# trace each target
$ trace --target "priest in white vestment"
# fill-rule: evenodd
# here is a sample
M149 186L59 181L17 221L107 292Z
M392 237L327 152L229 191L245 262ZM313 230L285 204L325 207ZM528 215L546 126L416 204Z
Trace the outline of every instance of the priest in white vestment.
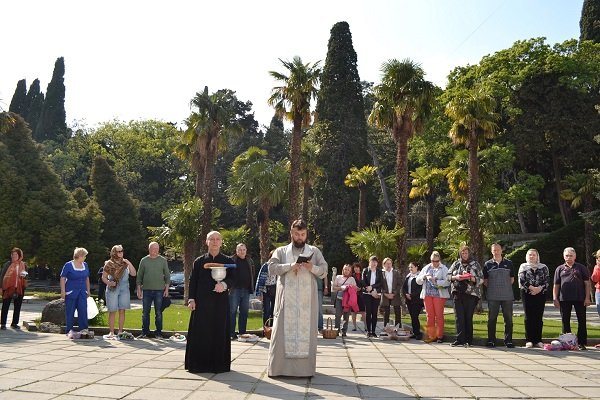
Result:
M269 354L268 367L268 377L278 376L307 377L314 376L316 371L316 362L318 323L318 306L317 279L326 279L328 266L320 250L316 247L306 244L307 236L307 224L302 220L297 220L292 223L290 234L292 241L289 245L277 248L268 263L269 274L278 275L273 325ZM296 262L300 254L311 256L309 261L300 263Z

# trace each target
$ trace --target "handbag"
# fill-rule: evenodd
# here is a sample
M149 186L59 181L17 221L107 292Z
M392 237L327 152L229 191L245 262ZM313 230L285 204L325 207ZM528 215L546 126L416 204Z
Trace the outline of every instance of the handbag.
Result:
M270 327L268 322L272 320L272 318L268 318L263 327L263 336L269 340L271 339L272 329L271 325Z
M163 311L171 305L171 301L170 297L163 297L161 307L161 312Z
M272 285L265 285L266 293L269 297L275 297L276 295L276 284Z
M322 330L322 334L323 338L328 339L334 339L336 338L338 333L336 329L334 329L333 323L330 317L327 320L327 321L325 329Z

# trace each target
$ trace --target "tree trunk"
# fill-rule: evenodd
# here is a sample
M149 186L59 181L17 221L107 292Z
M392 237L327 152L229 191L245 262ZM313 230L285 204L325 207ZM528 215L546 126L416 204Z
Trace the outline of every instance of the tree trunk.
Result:
M384 204L386 211L392 212L392 209L388 191L384 176L381 170L379 161L377 156L375 150L369 142L368 147L368 153L372 156L373 161L373 165L377 168L376 173L381 187Z
M397 245L398 257L398 265L402 276L406 275L408 271L406 241L408 230L408 162L407 158L408 152L408 134L406 130L402 131L402 127L394 127L399 130L395 134L397 148L396 163L396 228L404 228L404 233L399 236Z
M259 232L260 252L261 264L269 260L269 249L270 245L269 240L269 213L270 205L266 203L260 204L260 207L263 215L259 227Z
M217 148L216 139L215 137L214 141L208 144L208 148L206 160L206 165L204 177L205 179L204 187L203 210L203 219L200 240L201 249L206 252L206 244L201 240L211 231L212 213L212 204L213 180Z
M363 230L366 224L366 185L359 185L359 201L358 218L358 222L357 231L359 232Z
M309 183L304 183L303 187L303 191L302 198L303 199L302 206L302 211L301 215L304 220L308 223L309 220L308 215L309 210L308 209L309 205L309 201L311 193L311 188Z
M520 227L521 233L528 233L527 227L525 221L520 205L519 201L515 201L515 206L518 220Z
M593 250L594 251L593 247L594 239L594 230L592 225L585 219L584 230L585 258L587 267L592 267L596 263L592 254ZM590 212L594 210L593 205L593 197L590 195L585 195L583 199L584 212Z
M474 129L469 133L468 152L469 156L468 163L468 178L469 182L468 199L468 217L469 233L471 244L473 258L483 265L483 249L482 238L479 223L478 203L479 201L479 179L478 148L477 133Z
M186 304L189 297L189 283L195 257L196 244L196 240L193 239L189 240L185 240L183 244L183 256L184 278L184 304Z
M295 115L294 117L292 134L290 156L290 170L289 193L289 213L288 217L290 227L294 220L298 219L299 215L298 209L300 172L301 137L302 117L301 115Z
M433 209L435 200L435 196L431 195L427 195L425 199L426 201L426 237L428 250L428 254L432 253L434 249L434 245L433 222Z
M553 148L552 153L552 163L558 202L559 208L564 226L568 225L570 221L570 217L569 208L567 202L561 198L562 184L562 177L560 169L558 156Z

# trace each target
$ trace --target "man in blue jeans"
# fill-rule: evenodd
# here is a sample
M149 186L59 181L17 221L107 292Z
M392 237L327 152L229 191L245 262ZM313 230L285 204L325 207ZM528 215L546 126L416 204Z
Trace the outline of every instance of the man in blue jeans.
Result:
M327 278L323 279L317 278L318 300L318 333L322 333L324 325L322 306L323 304L323 297L329 294L327 282Z
M246 333L249 305L249 296L253 291L255 274L253 261L247 255L247 248L245 244L239 243L236 247L236 254L232 257L236 263L236 267L234 271L234 281L232 286L229 291L230 315L230 336L232 340L237 339L235 331L238 307L239 309L239 320L237 321L238 329L240 335Z
M155 325L156 329L154 335L157 338L162 338L162 303L163 297L168 297L168 292L170 281L170 273L166 259L159 255L159 245L156 241L149 244L149 254L141 259L136 280L137 297L142 300L143 307L142 322L142 334L137 338L145 338L151 336L149 327L150 323L150 310L153 302L155 311Z

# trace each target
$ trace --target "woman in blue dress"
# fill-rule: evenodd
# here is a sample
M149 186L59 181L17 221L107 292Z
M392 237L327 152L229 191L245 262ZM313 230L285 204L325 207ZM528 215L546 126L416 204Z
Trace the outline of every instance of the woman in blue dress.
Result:
M89 269L87 264L84 260L89 252L84 248L75 248L73 258L74 259L64 264L60 277L61 298L65 300L66 322L66 330L68 338L73 338L74 334L73 329L73 323L75 310L77 310L78 316L78 323L81 334L88 334L87 305L87 298L90 294L90 290Z

